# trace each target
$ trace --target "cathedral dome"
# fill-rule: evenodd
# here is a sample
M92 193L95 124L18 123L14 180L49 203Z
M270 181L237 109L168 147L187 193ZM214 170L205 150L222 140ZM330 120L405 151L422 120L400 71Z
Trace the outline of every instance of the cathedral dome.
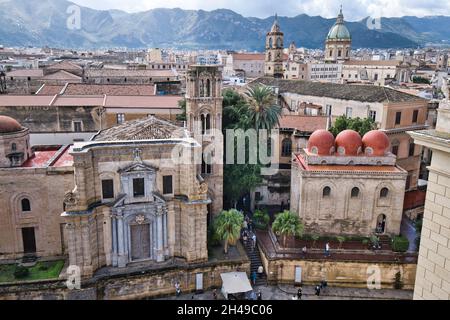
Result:
M389 148L390 146L390 142L388 136L383 131L377 130L373 130L366 133L362 139L362 142L364 147L364 151L366 155L379 156L384 156Z
M314 154L323 155L325 156L330 155L334 152L334 144L335 140L333 134L326 130L321 129L315 131L309 138L307 147L308 151Z
M14 119L10 117L0 115L0 134L3 133L8 133L17 132L23 130L22 126Z
M362 141L361 137L357 131L351 130L345 130L340 133L336 136L335 142L336 148L339 155L352 156L356 156L362 152Z
M351 40L351 36L349 31L345 25L344 22L344 18L342 13L342 9L341 9L336 22L330 30L327 36L327 40Z

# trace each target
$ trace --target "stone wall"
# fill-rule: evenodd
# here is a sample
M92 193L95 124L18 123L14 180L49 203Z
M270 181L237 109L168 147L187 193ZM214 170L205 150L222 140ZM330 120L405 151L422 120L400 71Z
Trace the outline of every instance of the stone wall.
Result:
M450 251L449 247L450 241L450 176L444 173L430 170L421 237L417 274L416 285L414 293L414 299L439 299L450 300ZM433 161L441 154L437 150L433 152Z
M261 250L261 255L264 267L267 272L269 283L277 283L294 284L295 278L295 267L301 267L302 271L302 283L310 285L318 284L321 280L326 280L330 286L354 287L367 288L367 280L369 276L375 268L379 268L381 279L381 288L393 288L394 282L395 274L400 271L402 280L404 285L403 289L413 289L415 280L416 268L416 264L364 262L336 261L294 260L283 259L281 260L272 260L267 258Z
M5 260L21 258L24 253L22 237L22 228L29 227L35 228L37 257L58 256L66 251L63 227L64 221L60 216L63 209L63 201L65 192L73 189L73 168L10 168L0 170L0 260ZM30 200L31 212L21 212L20 201L25 198Z
M0 106L0 114L9 116L15 119L23 126L27 127L31 133L40 132L38 133L51 132L74 132L73 121L78 121L82 122L82 131L95 132L100 129L100 119L97 114L96 109L99 107L88 107L82 106L76 107L72 106L66 107L50 106Z
M153 298L171 295L175 295L175 282L179 281L183 293L196 291L196 274L203 273L203 289L218 288L222 285L220 274L226 272L241 271L250 272L250 261L246 261L234 261L218 263L208 263L201 265L190 265L165 268L157 270L126 275L119 275L102 278L98 277L81 283L81 290L68 290L63 280L45 281L36 281L18 284L0 284L0 300L22 300L37 299L60 300L124 300Z
M382 215L386 215L386 234L399 235L402 214L406 173L402 171L392 172L382 172L370 171L366 172L342 171L309 172L299 169L297 164L294 164L292 169L291 184L291 211L296 212L305 224L305 229L307 233L346 235L355 235L370 236L376 229L378 220ZM352 197L351 192L354 187L360 188L358 196ZM379 197L382 188L388 188L388 193L386 197ZM323 197L323 189L328 186L331 190L330 195Z

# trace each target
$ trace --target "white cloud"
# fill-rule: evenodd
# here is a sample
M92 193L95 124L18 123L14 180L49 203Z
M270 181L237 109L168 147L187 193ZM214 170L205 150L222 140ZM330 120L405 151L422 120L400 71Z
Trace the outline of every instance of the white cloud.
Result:
M304 13L310 15L319 15L324 17L331 18L336 16L342 3L346 20L357 20L369 16L375 17L382 16L388 17L393 16L416 15L416 16L435 15L450 15L450 1L446 0L334 0L220 0L129 0L71 0L81 5L97 9L119 9L131 12L135 12L164 7L169 8L179 7L183 9L201 9L209 11L220 8L225 8L233 10L245 16L267 17L272 15L277 11L279 15L286 16L294 16Z

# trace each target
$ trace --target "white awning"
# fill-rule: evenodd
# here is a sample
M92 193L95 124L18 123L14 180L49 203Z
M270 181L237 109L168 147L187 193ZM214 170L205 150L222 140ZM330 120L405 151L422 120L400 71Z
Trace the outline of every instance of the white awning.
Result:
M249 280L245 272L232 272L228 273L221 273L222 283L222 291L227 294L245 293L253 290Z

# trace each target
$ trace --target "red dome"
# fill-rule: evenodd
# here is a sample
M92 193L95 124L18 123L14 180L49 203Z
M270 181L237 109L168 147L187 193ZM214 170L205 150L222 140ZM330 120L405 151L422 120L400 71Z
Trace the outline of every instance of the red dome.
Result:
M374 130L367 132L364 136L362 140L366 155L380 156L384 156L386 152L390 146L390 142L388 136L382 131Z
M10 117L0 115L0 133L8 133L15 132L23 130L22 126L14 119Z
M338 134L335 140L336 148L339 155L352 156L357 156L362 150L362 141L361 137L357 131L351 130L344 130Z
M309 152L320 155L331 155L334 151L334 138L333 134L326 130L321 129L313 132L308 141L307 147Z

